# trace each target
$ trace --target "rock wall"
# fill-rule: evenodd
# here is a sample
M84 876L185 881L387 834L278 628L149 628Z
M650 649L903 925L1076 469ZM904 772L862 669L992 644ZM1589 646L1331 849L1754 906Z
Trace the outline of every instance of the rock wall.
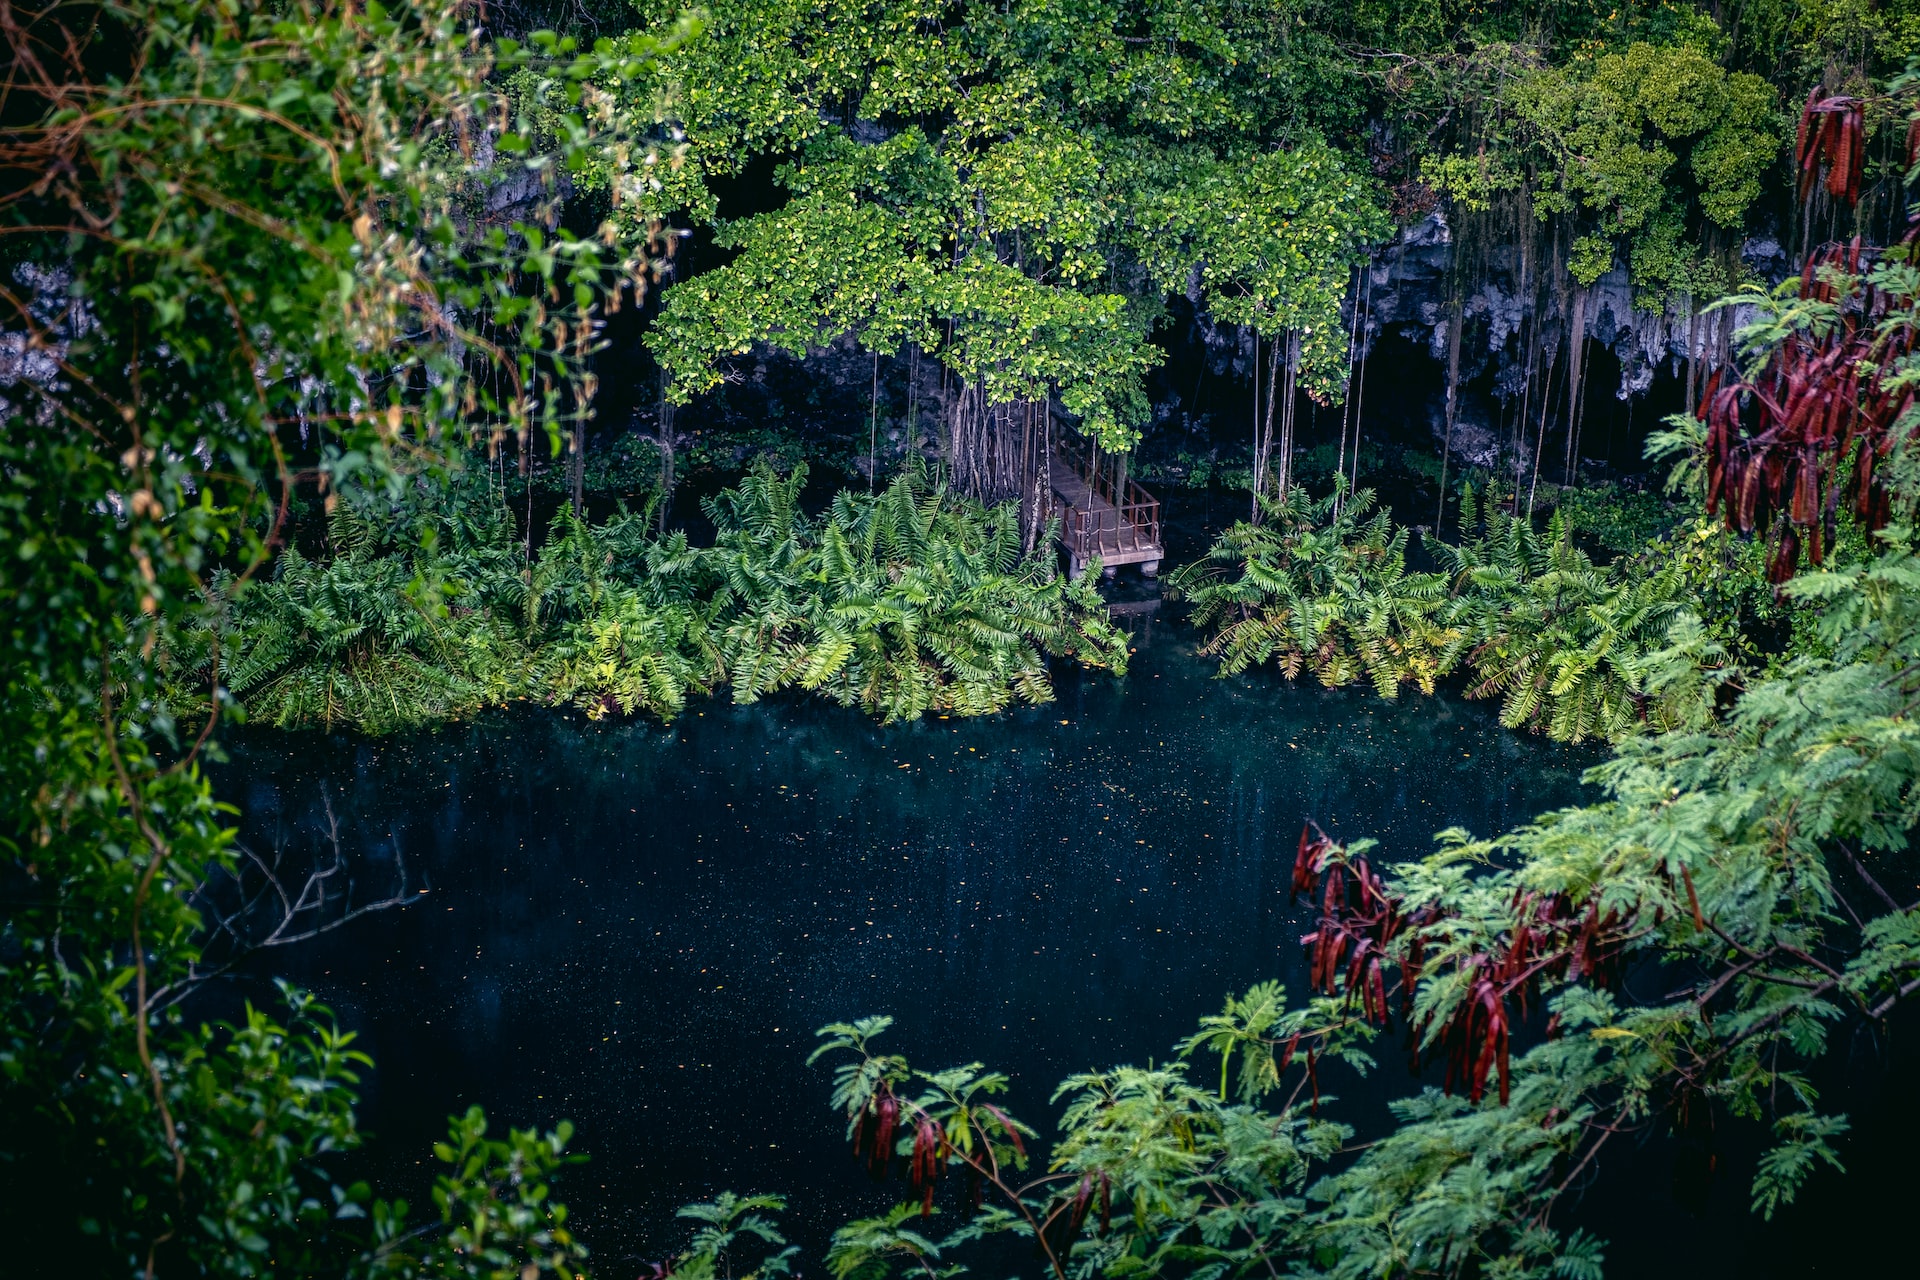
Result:
M1362 294L1366 324L1361 346L1364 353L1390 331L1426 347L1436 361L1445 363L1449 320L1449 275L1454 249L1452 228L1438 211L1407 230L1399 241L1374 257ZM1664 361L1674 375L1682 374L1692 340L1704 359L1723 349L1725 325L1717 335L1705 322L1695 327L1682 307L1650 312L1639 308L1626 268L1618 264L1587 291L1584 336L1616 354L1622 371L1615 393L1621 399L1648 391ZM1466 295L1461 377L1464 385L1492 375L1492 395L1503 400L1519 394L1526 378L1527 353L1523 341L1535 285L1522 279L1521 247L1507 244L1491 249L1489 266ZM1752 238L1742 245L1742 259L1750 270L1770 283L1785 278L1790 269L1785 250L1772 238ZM1545 314L1539 318L1543 341L1557 345L1571 318L1563 311L1572 295L1545 289ZM1747 318L1737 308L1731 322L1736 326ZM1534 263L1530 274L1537 280L1540 266ZM1348 320L1357 299L1349 298Z

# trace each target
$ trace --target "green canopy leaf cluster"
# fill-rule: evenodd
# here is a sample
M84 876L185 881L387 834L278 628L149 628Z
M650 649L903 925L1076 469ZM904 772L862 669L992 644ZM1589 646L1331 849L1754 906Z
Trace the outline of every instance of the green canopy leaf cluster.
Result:
M1147 414L1141 375L1160 359L1147 337L1168 293L1199 291L1221 315L1270 336L1286 329L1314 335L1303 351L1308 385L1323 398L1344 393L1347 350L1339 312L1355 256L1387 231L1368 175L1312 129L1275 133L1268 86L1252 69L1273 53L1274 33L1254 15L1208 0L1158 0L1149 6L927 5L917 0L868 8L735 0L712 9L707 37L660 64L683 89L677 104L687 143L681 163L634 216L724 217L714 186L771 159L787 198L775 209L716 224L729 261L671 289L651 342L682 399L719 384L727 359L762 341L799 355L847 335L879 353L916 343L997 404L1054 396L1106 450L1130 448Z

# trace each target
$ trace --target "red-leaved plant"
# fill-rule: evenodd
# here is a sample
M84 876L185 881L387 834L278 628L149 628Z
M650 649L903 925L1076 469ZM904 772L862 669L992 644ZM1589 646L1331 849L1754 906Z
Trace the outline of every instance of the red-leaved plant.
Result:
M1843 500L1869 531L1884 527L1891 515L1889 495L1878 474L1913 406L1913 391L1885 383L1880 372L1913 352L1916 334L1906 317L1916 299L1861 277L1864 261L1872 256L1857 237L1849 245L1810 245L1800 272L1799 299L1833 307L1832 322L1797 328L1770 352L1764 365L1750 378L1712 376L1698 414L1706 427L1707 508L1743 533L1763 532L1772 540L1768 578L1778 585L1794 574L1803 548L1817 567L1834 541L1836 514ZM1858 204L1864 165L1864 105L1857 97L1809 97L1801 115L1796 153L1802 202L1821 184L1834 200ZM1920 157L1920 117L1914 117L1907 138L1908 165ZM1901 242L1911 250L1920 227Z
M1427 954L1452 940L1449 917L1429 907L1409 912L1364 855L1350 855L1311 823L1302 829L1292 880L1294 894L1320 895L1316 929L1305 936L1312 988L1331 996L1343 990L1367 1020L1383 1026L1389 1022L1387 967L1400 969L1401 1011L1416 1045L1436 1045L1447 1063L1443 1088L1479 1101L1495 1078L1501 1102L1507 1102L1514 1004L1522 1020L1542 981L1574 979L1604 986L1616 981L1626 945L1646 931L1641 922L1599 910L1597 899L1578 905L1567 895L1517 891L1512 902L1514 926L1503 948L1470 951L1453 962L1466 974L1465 996L1423 1016L1413 1014L1413 995L1423 974Z

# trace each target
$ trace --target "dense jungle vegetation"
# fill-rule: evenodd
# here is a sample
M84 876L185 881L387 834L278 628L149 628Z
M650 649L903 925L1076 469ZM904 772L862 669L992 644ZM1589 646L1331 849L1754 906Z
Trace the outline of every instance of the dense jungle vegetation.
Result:
M813 689L891 721L937 711L979 715L1051 698L1046 658L1067 656L1124 673L1127 646L1086 579L1070 583L1034 552L1021 550L1011 511L957 498L921 469L901 475L876 496L843 490L817 521L800 506L805 464L783 477L763 464L704 505L717 533L712 547L691 548L683 531L663 537L644 514L626 514L592 525L565 505L531 560L499 495L418 482L372 511L344 501L327 518L327 555L314 561L289 548L268 580L239 589L231 573L215 573L209 622L180 636L169 673L176 719L188 708L200 720L217 657L221 690L243 701L253 719L284 727L345 726L376 733L428 724L517 699L578 706L590 716L647 714L671 720L690 696L724 682L737 702L789 688Z
M1235 527L1176 583L1226 671L1262 663L1387 694L1458 678L1515 726L1615 743L1595 801L1486 837L1447 831L1427 855L1301 834L1293 885L1315 906L1311 991L1255 987L1165 1058L1066 1079L1053 1137L994 1102L1007 1080L978 1065L930 1071L891 1051L878 1016L821 1031L854 1156L910 1187L899 1206L840 1228L825 1262L837 1280L949 1275L994 1236L1017 1238L1055 1276L1600 1276L1606 1247L1555 1212L1610 1143L1732 1120L1770 1135L1750 1181L1754 1211L1770 1215L1831 1165L1847 1125L1810 1084L1810 1063L1920 990L1920 909L1911 892L1920 629L1913 433L1920 276L1909 219L1920 8L1865 0L1462 4L1444 0L1152 0L1148 3L611 4L4 0L0 502L6 608L0 954L0 1202L23 1267L77 1275L576 1276L592 1266L554 1190L572 1130L497 1132L476 1109L452 1121L430 1206L348 1177L366 1057L311 996L189 1018L231 965L318 919L257 883L200 768L232 720L388 731L519 699L665 719L695 695L816 691L885 720L1045 701L1053 659L1125 670L1126 637L1051 558L1047 469L1069 447L1119 474L1167 428L1152 382L1188 323L1248 381ZM683 459L674 418L740 393L777 355L872 362L865 437L775 442L847 477L842 493L809 507L800 466L735 468L702 504L711 538L672 527ZM1681 410L1654 442L1674 487L1653 531L1579 490L1592 328L1609 287L1661 324ZM1416 541L1361 485L1364 361L1385 328L1372 304L1430 232L1445 248L1426 344L1443 372L1438 447L1405 463L1436 512ZM797 1269L770 1196L688 1206L692 1237L655 1275L773 1277ZM1321 1090L1387 1028L1409 1036L1434 1079L1366 1143ZM1452 452L1479 350L1502 397L1496 462L1463 468ZM643 480L648 503L610 513L589 482ZM646 368L647 394L614 388L616 342ZM1636 999L1622 977L1653 965L1670 996ZM881 458L882 359L897 389ZM211 884L253 885L224 915Z

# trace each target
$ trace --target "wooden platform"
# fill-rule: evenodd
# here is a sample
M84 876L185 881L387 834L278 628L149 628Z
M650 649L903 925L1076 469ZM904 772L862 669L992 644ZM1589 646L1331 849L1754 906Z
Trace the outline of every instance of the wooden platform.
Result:
M1163 556L1159 503L1150 493L1128 480L1124 494L1117 493L1110 477L1098 472L1090 479L1083 466L1062 454L1056 454L1052 469L1053 496L1060 525L1059 543L1069 556L1069 575L1077 579L1097 555L1106 574L1123 565L1139 565L1146 576L1155 576Z

